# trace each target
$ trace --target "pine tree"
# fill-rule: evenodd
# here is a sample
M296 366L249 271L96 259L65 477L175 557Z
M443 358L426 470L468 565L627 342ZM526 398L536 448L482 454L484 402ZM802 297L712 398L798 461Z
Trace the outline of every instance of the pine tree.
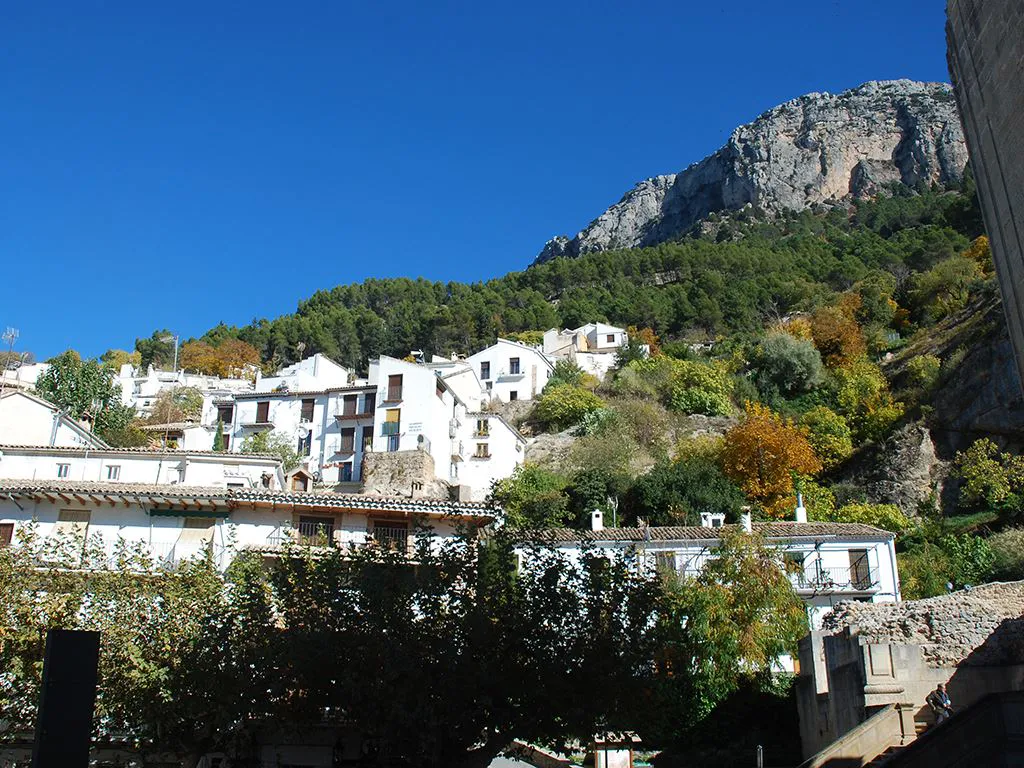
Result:
M218 417L215 430L215 435L212 449L216 452L223 452L225 448L223 430L223 423L222 418Z

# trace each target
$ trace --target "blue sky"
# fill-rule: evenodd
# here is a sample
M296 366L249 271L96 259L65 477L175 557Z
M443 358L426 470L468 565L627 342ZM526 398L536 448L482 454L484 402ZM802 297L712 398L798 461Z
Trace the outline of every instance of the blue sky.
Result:
M942 1L661 2L373 3L327 2L274 3L234 2L10 4L0 34L0 258L2 262L0 324L20 328L19 346L45 358L70 346L94 356L165 326L187 338L223 321L233 325L288 312L315 290L370 277L405 276L474 282L525 267L551 235L576 232L642 178L681 169L719 147L733 128L784 100L812 91L839 91L872 79L946 80Z

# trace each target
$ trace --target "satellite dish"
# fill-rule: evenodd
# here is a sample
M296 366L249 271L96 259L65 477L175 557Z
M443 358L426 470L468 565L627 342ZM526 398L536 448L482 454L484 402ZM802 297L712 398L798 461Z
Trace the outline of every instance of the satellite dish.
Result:
M300 438L304 439L308 436L310 432L309 428L301 425L298 429L298 434Z

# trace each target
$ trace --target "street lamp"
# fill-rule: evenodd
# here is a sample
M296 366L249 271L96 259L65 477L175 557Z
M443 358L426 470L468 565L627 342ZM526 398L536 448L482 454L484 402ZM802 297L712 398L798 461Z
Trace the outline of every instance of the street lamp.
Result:
M173 341L174 343L173 371L176 375L177 371L179 335L175 334L176 335L166 335L159 338L160 342L168 342Z

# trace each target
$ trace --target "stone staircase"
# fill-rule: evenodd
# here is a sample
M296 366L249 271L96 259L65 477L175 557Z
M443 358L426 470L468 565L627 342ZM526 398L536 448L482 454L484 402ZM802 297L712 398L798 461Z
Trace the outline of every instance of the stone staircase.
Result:
M906 742L908 743L891 745L875 757L870 761L864 764L863 768L880 768L885 765L896 755L903 751L912 741ZM914 721L915 739L923 734L929 727L928 723L915 719Z

